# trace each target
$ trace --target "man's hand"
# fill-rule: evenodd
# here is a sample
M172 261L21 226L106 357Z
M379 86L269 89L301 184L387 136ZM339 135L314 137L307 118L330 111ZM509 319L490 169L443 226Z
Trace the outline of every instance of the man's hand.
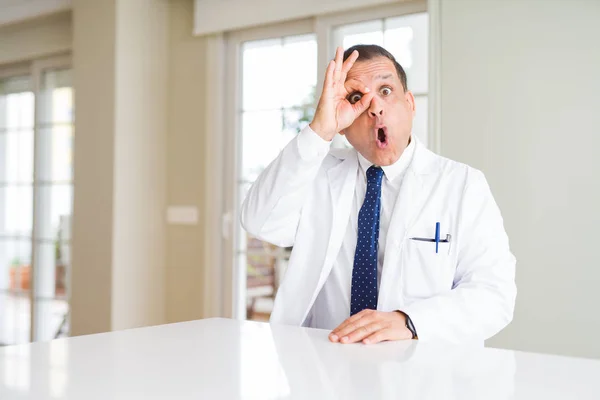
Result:
M383 312L366 309L345 320L342 324L333 330L329 336L330 341L335 342L339 342L344 344L353 343L361 341L365 344L374 344L382 341L395 340L403 340L412 339L412 333L406 326L406 318L404 314L398 311L388 312Z
M354 64L358 57L358 51L354 51L344 63L343 60L343 49L339 46L336 51L335 60L330 61L326 71L322 94L319 100L313 121L310 124L311 129L323 138L324 140L331 141L335 135L352 124L356 118L362 114L369 106L374 94L365 86L356 81L345 82L348 72ZM353 104L347 99L348 95L355 92L362 93L362 98Z

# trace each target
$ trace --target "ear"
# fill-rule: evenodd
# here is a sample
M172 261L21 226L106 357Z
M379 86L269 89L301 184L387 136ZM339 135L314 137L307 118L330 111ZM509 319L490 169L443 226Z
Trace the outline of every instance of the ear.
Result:
M414 97L413 93L409 90L408 90L405 95L405 97L412 111L412 115L415 116L416 110L415 100Z

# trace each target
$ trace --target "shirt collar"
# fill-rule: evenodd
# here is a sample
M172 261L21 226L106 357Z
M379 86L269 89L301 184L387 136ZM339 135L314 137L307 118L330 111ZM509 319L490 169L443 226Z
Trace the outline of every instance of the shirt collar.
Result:
M397 161L391 165L387 166L382 166L383 171L386 178L391 182L396 178L401 175L405 172L413 157L415 146L415 142L414 138L411 138L410 142ZM366 174L367 169L373 164L366 159L363 155L358 152L357 151L359 163L363 174L367 175Z

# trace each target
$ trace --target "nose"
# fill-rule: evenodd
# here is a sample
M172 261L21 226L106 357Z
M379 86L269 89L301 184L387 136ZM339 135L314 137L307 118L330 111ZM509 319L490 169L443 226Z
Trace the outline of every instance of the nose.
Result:
M374 118L383 116L383 105L377 97L374 97L371 102L368 110L369 116Z

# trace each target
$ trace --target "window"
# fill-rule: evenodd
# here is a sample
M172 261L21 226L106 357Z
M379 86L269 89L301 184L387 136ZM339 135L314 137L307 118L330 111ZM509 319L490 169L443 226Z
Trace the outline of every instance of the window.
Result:
M241 124L241 169L239 173L240 179L238 183L239 199L243 200L250 185L291 139L312 120L314 113L314 100L317 77L316 65L317 49L315 34L288 36L265 40L248 41L243 43L241 47L242 81L242 106L239 117ZM246 314L250 319L267 319L273 307L273 298L285 265L287 251L249 236L239 226L237 232L237 263L239 270L246 275Z
M31 273L31 248L33 205L33 173L34 99L32 79L28 76L19 76L0 80L0 343L7 344L29 342L31 313L30 301Z
M370 9L235 32L227 35L228 93L225 103L233 112L226 115L227 130L225 172L224 227L233 226L234 235L229 235L224 229L224 294L225 316L231 311L233 317L265 320L270 316L274 296L286 267L290 249L282 249L249 236L239 224L239 210L249 188L259 175L293 137L312 120L320 91L325 68L338 44L345 48L358 43L369 43L382 45L394 55L404 68L407 74L409 88L415 96L417 112L413 124L413 132L427 146L428 70L428 19L424 2L377 7ZM334 146L351 146L342 135L334 139ZM233 307L228 308L230 294Z
M70 260L70 232L72 208L72 158L73 114L71 72L63 58L36 62L25 68L27 74L0 79L0 344L13 344L39 340L48 340L68 333L68 267Z

